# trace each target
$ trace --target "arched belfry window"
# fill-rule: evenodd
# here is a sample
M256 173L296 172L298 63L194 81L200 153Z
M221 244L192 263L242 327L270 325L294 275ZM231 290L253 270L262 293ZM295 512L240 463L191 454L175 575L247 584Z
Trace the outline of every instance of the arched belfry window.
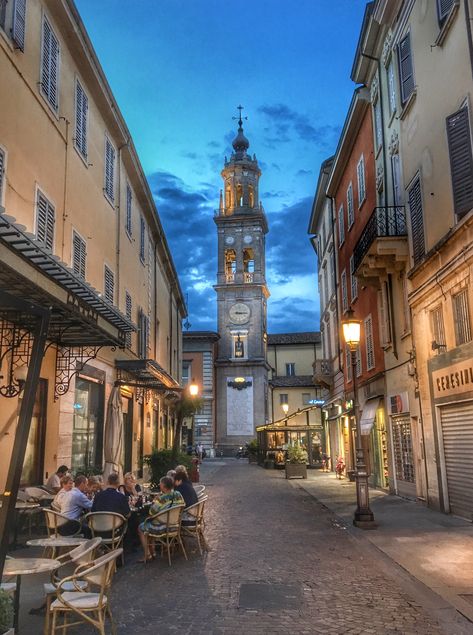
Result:
M236 253L234 249L225 249L225 270L226 278L227 282L233 282L235 277L236 269Z
M255 203L254 189L252 185L249 185L249 207L254 209Z
M243 206L243 188L241 184L237 184L236 191L236 196L237 206L239 207Z
M243 258L244 278L244 282L253 282L254 268L255 263L254 262L254 254L253 249L249 248L243 249Z
M232 206L232 196L231 187L228 185L225 190L225 206L226 210L230 209Z

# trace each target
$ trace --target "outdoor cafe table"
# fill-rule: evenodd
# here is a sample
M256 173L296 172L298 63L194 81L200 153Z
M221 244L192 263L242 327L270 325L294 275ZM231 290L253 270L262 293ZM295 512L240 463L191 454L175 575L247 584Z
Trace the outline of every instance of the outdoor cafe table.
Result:
M16 518L15 517L13 542L10 548L15 549L17 546L17 542L19 522L19 514L26 511L39 508L41 506L39 503L27 502L17 500L15 504ZM2 501L0 499L0 509L2 505Z
M55 548L70 547L74 547L79 545L88 540L84 537L76 536L50 536L52 537L47 537L29 540L25 543L29 546L38 547L50 547Z
M14 625L15 633L19 633L19 610L20 598L21 576L25 575L50 572L58 568L61 563L57 559L37 558L10 558L5 561L3 576L16 576L16 589L14 599Z

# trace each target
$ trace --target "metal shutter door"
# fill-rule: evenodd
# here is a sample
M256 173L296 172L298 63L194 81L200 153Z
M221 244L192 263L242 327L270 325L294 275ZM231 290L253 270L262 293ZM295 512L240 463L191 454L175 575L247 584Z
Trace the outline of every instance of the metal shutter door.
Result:
M440 407L440 415L442 430L449 505L452 513L471 519L473 515L473 401Z

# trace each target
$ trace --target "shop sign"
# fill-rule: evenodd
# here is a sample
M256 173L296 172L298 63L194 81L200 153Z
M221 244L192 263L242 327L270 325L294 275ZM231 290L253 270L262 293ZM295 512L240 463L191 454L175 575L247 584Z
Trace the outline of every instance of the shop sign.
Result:
M461 394L468 391L473 391L473 363L469 361L460 362L439 370L432 372L434 399Z
M388 414L392 415L396 415L401 413L405 413L409 412L409 407L408 392L402 392L398 394L389 395L387 403L388 407Z

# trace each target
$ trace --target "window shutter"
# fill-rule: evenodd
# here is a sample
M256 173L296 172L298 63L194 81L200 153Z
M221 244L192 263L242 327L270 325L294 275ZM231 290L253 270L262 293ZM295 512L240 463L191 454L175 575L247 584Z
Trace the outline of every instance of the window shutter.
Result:
M357 165L358 194L358 204L360 207L365 198L366 191L365 184L365 174L364 157L362 156L359 161Z
M357 279L354 273L354 257L352 254L350 257L350 271L351 293L351 299L353 300L357 297L358 293L357 284Z
M341 205L339 209L339 213L338 217L339 223L339 237L340 245L342 245L345 239L344 218L344 212L343 205Z
M409 190L408 195L410 211L411 230L412 238L414 264L418 264L424 255L425 253L425 246L422 202L420 178L417 178Z
M472 337L469 309L468 289L465 289L452 297L453 303L453 312L456 341L456 345L458 346L471 341Z
M352 379L352 371L351 356L351 352L349 348L347 347L345 351L345 362L346 366L347 382L350 382Z
M132 231L132 192L131 187L127 183L126 194L126 230L131 237Z
M342 304L343 313L344 311L345 313L348 309L347 284L346 273L344 269L341 275Z
M379 321L381 346L387 346L391 341L391 330L388 299L387 288L387 283L383 281L381 289L378 292Z
M404 105L414 89L414 80L411 48L410 37L410 33L408 33L401 41L399 45L399 66L402 102Z
M394 66L392 61L391 61L388 68L388 76L389 98L389 106L391 116L396 110L396 86L394 74Z
M2 205L3 201L4 180L5 170L5 155L4 151L0 148L0 205Z
M468 108L465 107L457 112L447 117L447 133L449 149L454 205L455 212L460 218L473 208L473 160L471 144L469 116Z
M88 98L79 81L76 81L76 120L75 143L78 150L85 159L87 158L87 125L88 103Z
M455 3L455 0L437 0L438 19L440 24L446 19L452 8Z
M106 136L105 143L105 192L108 198L112 201L114 201L114 179L115 157L115 149L112 144L110 140Z
M14 4L13 13L12 34L12 38L16 45L22 52L24 51L25 41L26 15L26 0L15 0Z
M74 273L84 279L85 279L86 267L86 244L84 240L75 232L73 232L73 250L72 261L73 269Z
M114 275L109 267L105 266L104 271L104 293L105 299L109 302L113 304L114 300Z
M53 32L48 20L44 17L43 22L43 39L42 62L42 70L41 81L42 91L53 108L57 110L58 106L58 81L59 59L59 44L57 39Z
M49 249L53 250L54 240L55 210L53 206L43 194L38 191L37 202L37 219L36 234L37 240L43 243Z
M351 182L350 184L347 191L347 211L348 223L348 227L352 226L354 222L354 216L353 193L353 188Z
M145 260L145 223L143 217L141 217L140 220L140 258L143 263Z
M365 333L366 355L367 370L372 370L375 366L375 362L374 345L373 336L372 319L371 315L364 319Z
M126 293L125 302L126 316L131 322L132 316L132 299L131 295L127 292ZM131 348L131 333L129 332L127 333L126 334L126 346L127 348Z

